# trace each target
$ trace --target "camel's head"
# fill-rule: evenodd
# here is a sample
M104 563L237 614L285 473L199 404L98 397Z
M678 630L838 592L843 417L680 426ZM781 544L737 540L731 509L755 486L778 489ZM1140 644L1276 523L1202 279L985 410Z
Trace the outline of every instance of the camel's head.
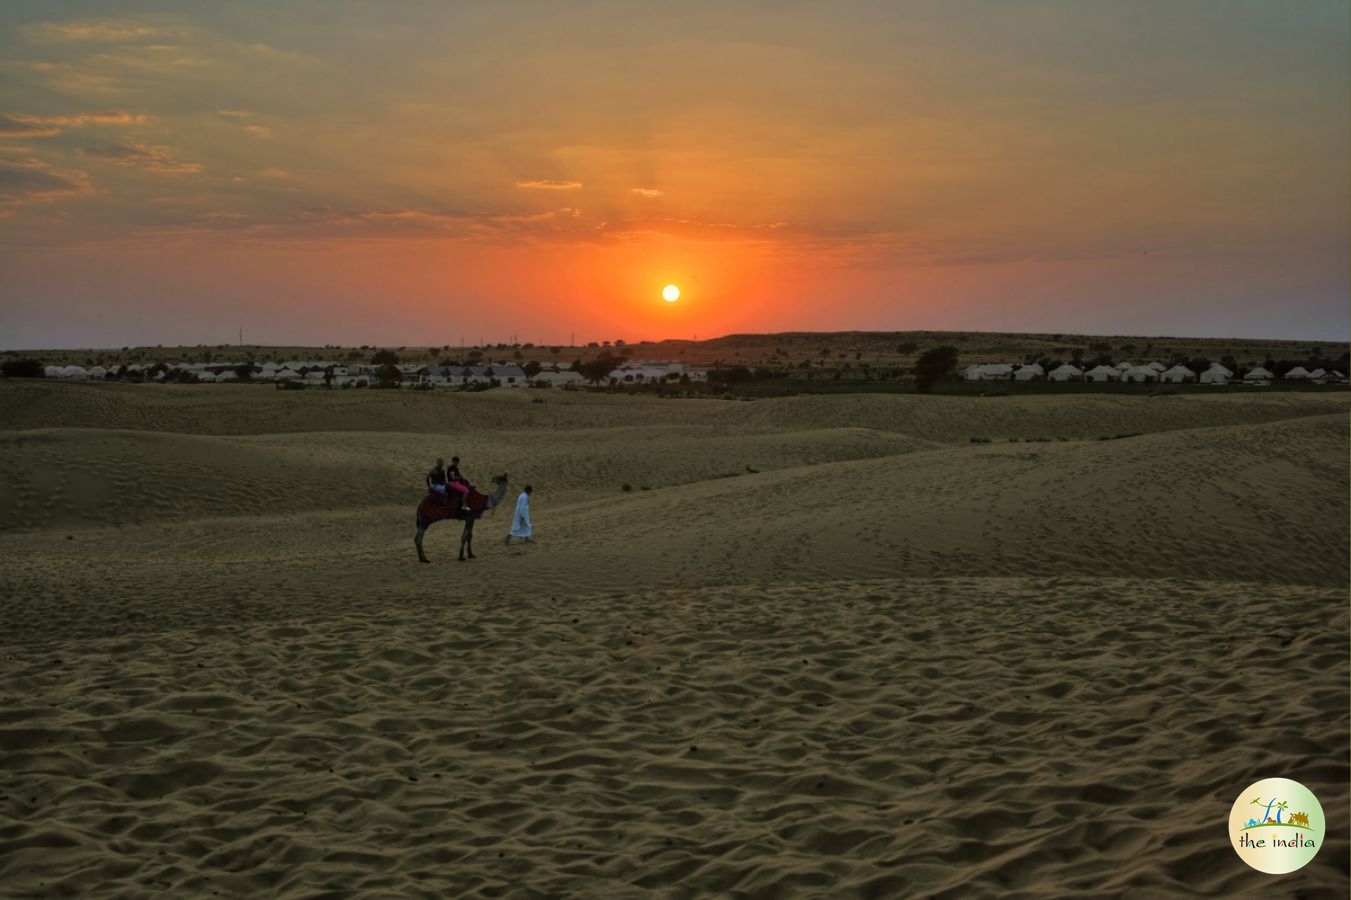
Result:
M492 477L492 482L497 485L506 485L508 482L508 477L506 473L498 475Z

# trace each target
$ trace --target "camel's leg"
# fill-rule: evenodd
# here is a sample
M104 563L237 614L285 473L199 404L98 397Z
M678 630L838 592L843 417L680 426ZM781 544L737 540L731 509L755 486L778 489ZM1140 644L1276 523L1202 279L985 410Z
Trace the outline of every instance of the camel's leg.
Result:
M429 559L426 556L423 550L423 539L426 529L424 525L419 525L414 540L418 555L419 561L423 563L429 563Z
M460 548L460 561L466 560L466 554L469 559L476 558L472 551L472 543L474 519L472 517L465 520L464 526L461 537Z

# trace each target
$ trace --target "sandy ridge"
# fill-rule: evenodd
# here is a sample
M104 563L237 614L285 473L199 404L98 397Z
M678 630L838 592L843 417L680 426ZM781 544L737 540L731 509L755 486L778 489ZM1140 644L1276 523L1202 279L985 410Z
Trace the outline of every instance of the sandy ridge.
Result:
M1272 890L1226 847L1222 822L1237 792L1260 776L1293 776L1316 791L1328 816L1329 847L1278 889L1306 897L1345 896L1348 768L1348 397L1326 394L1123 397L800 397L750 403L568 394L356 395L102 385L0 386L0 890L23 896L362 896L827 897L1264 896ZM535 485L536 544L502 547L503 510L480 522L477 560L454 562L457 525L438 525L427 535L431 566L414 561L411 516L425 465L455 451L471 462L471 476L502 468Z
M4 743L0 881L23 893L119 896L152 892L299 895L338 889L359 897L403 894L640 896L651 888L669 895L794 896L1046 896L1105 890L1255 897L1268 889L1237 862L1217 824L1241 787L1274 769L1304 781L1323 799L1331 843L1310 867L1282 881L1282 888L1326 897L1345 884L1347 751L1345 609L1329 591L1253 584L1222 601L1208 582L1054 578L848 581L805 588L731 588L459 603L412 612L227 625L167 633L153 644L118 637L7 650L0 671L0 730Z

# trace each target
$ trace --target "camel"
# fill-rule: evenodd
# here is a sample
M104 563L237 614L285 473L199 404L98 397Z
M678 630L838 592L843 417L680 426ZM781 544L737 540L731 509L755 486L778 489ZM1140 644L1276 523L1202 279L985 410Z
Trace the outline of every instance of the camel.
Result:
M459 560L473 559L472 540L474 523L485 511L495 508L505 496L507 490L508 476L504 473L491 478L496 488L488 496L471 489L465 503L469 508L469 513L462 519L464 525L460 541ZM423 550L423 537L427 529L436 522L446 519L461 519L462 514L459 503L460 495L452 493L449 497L449 503L445 502L442 495L428 494L418 506L416 512L417 533L414 540L420 563L430 563Z

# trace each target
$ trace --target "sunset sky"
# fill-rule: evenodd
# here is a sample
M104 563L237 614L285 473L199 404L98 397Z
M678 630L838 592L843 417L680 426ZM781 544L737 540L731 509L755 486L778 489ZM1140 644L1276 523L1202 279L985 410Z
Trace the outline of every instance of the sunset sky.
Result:
M424 344L711 337L732 332L942 329L1347 340L1351 49L1347 3L1330 0L811 2L355 2L6 2L0 5L0 349L231 342L270 344ZM662 302L665 284L681 286L679 302Z

